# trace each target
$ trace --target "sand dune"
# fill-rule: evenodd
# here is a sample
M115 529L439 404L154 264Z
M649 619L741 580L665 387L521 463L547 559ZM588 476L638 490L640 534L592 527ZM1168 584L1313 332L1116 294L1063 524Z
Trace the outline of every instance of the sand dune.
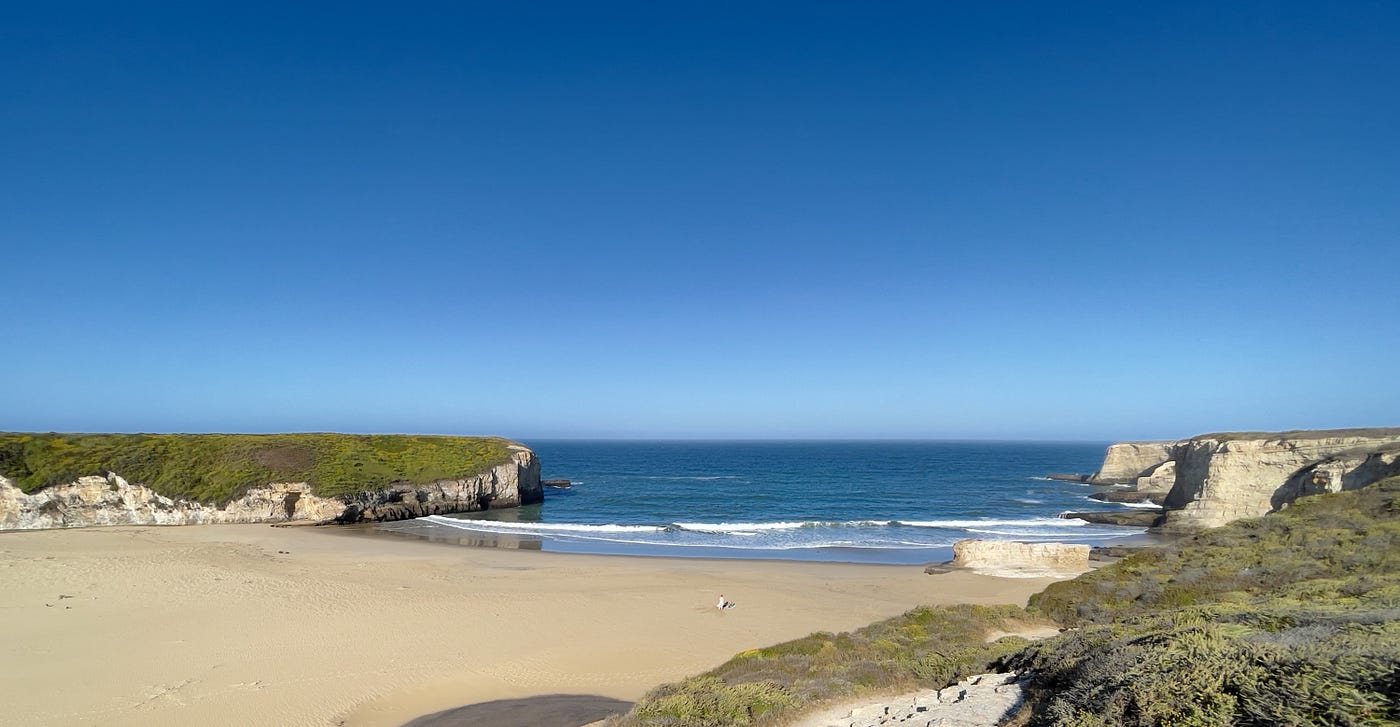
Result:
M633 701L652 686L712 667L739 651L823 630L848 630L924 603L1021 603L1049 580L1001 579L962 573L928 576L919 567L591 556L448 546L426 542L366 537L332 529L226 525L164 528L138 527L0 533L0 609L7 633L0 643L0 723L35 725L400 725L413 717L467 703L557 693L594 694ZM722 613L712 606L721 591L740 606Z

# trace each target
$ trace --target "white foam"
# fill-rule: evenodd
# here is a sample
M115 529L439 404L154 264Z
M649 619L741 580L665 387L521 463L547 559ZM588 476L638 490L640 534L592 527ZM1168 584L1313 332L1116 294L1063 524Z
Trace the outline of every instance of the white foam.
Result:
M915 527L955 529L968 529L994 527L1079 527L1089 524L1085 521L1060 518L1028 518L1024 519L998 520L994 519L962 520L955 519L941 520L915 521L897 521L904 525Z
M809 521L787 521L785 522L737 523L705 523L681 522L673 523L676 527L693 532L712 533L753 533L762 531L789 530L810 526Z
M558 523L533 523L453 518L437 515L431 515L421 519L438 524L463 529L514 532L573 532L596 533L632 533L665 531L666 527L647 525L594 524Z
M979 534L1005 536L1023 539L1059 539L1066 535L1062 532L1050 532L1043 530L1017 529L986 529L968 528L966 532Z
M1131 508L1150 509L1158 509L1160 506L1148 500L1144 500L1139 502L1123 502L1117 503L1123 506Z

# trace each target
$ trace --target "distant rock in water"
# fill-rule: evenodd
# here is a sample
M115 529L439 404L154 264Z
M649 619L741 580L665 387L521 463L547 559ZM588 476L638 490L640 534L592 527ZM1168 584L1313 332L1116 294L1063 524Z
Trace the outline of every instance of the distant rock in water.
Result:
M1122 504L1139 504L1145 502L1161 507L1166 497L1166 493L1149 493L1140 491L1134 488L1128 489L1116 489L1099 492L1088 495L1089 499Z
M1163 516L1163 510L1159 508L1141 509L1110 511L1067 512L1062 514L1062 518L1083 520L1090 523L1108 525L1136 527L1152 527L1157 524Z
M1087 483L1092 475L1079 473L1048 473L1046 477L1052 480L1074 482Z
M544 487L549 487L559 489L565 489L570 488L572 484L569 479L556 478L554 479L545 479L541 480L541 485Z

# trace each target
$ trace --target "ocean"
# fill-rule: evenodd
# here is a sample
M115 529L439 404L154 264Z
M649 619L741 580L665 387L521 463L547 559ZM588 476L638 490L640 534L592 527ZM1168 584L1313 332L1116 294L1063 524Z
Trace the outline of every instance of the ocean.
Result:
M1142 534L1142 528L1096 525L1057 516L1068 510L1110 510L1124 507L1087 498L1099 488L1045 478L1049 472L1092 472L1100 465L1107 443L877 441L572 441L525 441L541 458L543 478L568 478L573 484L568 489L545 488L543 504L478 513L431 517L380 525L384 530L462 544L585 553L724 558L764 558L902 564L949 560L953 542L967 537L1102 544Z

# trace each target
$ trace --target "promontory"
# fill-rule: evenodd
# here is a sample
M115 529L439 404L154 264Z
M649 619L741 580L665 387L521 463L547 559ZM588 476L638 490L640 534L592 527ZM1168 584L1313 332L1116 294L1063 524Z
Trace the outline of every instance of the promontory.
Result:
M1164 506L1156 525L1161 530L1186 530L1218 526L1242 518L1255 517L1282 509L1304 495L1357 489L1400 473L1400 428L1350 429L1212 433L1175 441L1120 442L1110 446L1099 471L1082 479L1090 484L1128 486L1124 489L1102 493L1102 499L1132 502L1148 500Z
M348 522L389 520L526 505L542 500L538 458L526 446L498 437L308 433L282 434L112 434L0 433L0 530L115 525L287 522Z

